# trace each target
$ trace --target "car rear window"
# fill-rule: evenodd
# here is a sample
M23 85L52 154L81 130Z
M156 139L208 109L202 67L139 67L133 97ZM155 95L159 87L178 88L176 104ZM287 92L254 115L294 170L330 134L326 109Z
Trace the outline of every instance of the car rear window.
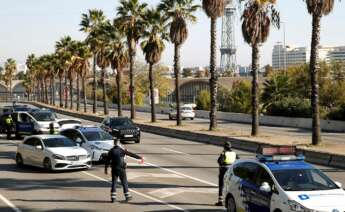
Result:
M90 141L101 141L112 140L113 138L110 134L104 131L86 131L88 132L83 132L83 134L89 142Z

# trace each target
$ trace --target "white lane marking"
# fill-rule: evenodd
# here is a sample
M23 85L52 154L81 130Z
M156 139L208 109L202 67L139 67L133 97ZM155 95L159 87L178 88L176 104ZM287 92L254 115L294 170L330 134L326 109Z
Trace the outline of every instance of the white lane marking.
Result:
M151 163L145 162L145 164L158 168L167 172L168 172L179 175L186 178L199 182L204 183L204 184L217 187L218 185L201 179L187 175L170 169L164 168L162 167Z
M128 174L127 175L129 180L132 180L138 178L169 178L176 178L178 179L185 178L179 175L173 174L151 173L135 172L128 172Z
M159 189L149 192L149 194L163 199L166 198L180 194L185 193L196 193L211 194L215 194L218 192L216 188L189 188L181 187L179 188L165 188Z
M0 193L0 199L8 206L14 211L16 212L20 212L22 211L15 206L15 205L2 195Z
M168 151L180 154L186 155L190 155L190 154L178 151L177 151L173 149L167 148L161 148L163 149L167 151Z
M151 200L162 204L174 209L181 211L189 212L186 210L177 206L173 205L163 201L150 196L140 192L136 191L132 189L129 189L131 192L143 197ZM82 173L107 183L110 184L112 183L108 180L103 178L96 175L94 175L85 171L82 172Z

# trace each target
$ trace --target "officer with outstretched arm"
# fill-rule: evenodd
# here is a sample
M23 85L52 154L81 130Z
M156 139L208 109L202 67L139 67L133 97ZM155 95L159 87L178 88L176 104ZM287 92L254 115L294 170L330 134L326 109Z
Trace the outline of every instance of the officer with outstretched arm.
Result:
M132 197L129 192L126 171L126 166L125 157L126 155L133 158L140 160L140 164L144 162L144 158L136 154L130 152L124 149L120 146L120 142L119 140L115 138L114 141L114 147L108 152L108 156L106 160L105 167L105 174L108 174L108 167L111 163L112 171L112 178L111 197L111 201L113 204L116 200L116 186L118 178L120 178L121 183L123 187L123 191L126 199L126 201L128 201L132 199Z
M238 154L237 156L236 152L232 151L231 144L230 142L226 142L224 145L224 149L220 155L217 161L219 165L219 185L218 202L214 205L219 206L223 206L223 196L224 176L227 171L230 167L235 161L237 159L239 159Z

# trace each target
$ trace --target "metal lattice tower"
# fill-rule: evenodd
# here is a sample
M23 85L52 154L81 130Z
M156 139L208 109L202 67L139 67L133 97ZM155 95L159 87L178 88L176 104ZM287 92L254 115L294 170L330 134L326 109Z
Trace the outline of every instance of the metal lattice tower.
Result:
M235 26L236 11L236 7L233 3L233 0L228 0L227 3L225 10L225 13L222 19L222 25L221 46L220 50L221 52L221 68L223 72L226 71L230 71L235 72L237 68L236 54L237 48L236 50L235 35L235 29L234 24Z

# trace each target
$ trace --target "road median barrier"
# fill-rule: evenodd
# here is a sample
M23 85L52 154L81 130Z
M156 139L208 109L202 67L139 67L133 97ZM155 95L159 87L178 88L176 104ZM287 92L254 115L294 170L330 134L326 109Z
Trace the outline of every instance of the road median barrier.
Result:
M259 141L255 141L243 138L237 138L225 136L212 135L200 132L194 132L181 129L176 129L158 126L153 125L148 123L136 123L141 129L144 132L165 136L171 137L179 139L183 139L201 143L216 145L220 146L224 145L225 142L230 141L232 144L233 148L246 151L253 152L257 152L258 149L263 146L281 146L283 145L271 144ZM317 164L335 167L345 169L345 155L334 154L330 153L307 149L306 147L296 148L305 154L307 161ZM91 114L87 114L80 112L68 110L40 103L34 102L24 102L38 107L42 107L50 109L56 112L61 114L70 116L95 122L100 122L103 120L103 116L95 115Z

